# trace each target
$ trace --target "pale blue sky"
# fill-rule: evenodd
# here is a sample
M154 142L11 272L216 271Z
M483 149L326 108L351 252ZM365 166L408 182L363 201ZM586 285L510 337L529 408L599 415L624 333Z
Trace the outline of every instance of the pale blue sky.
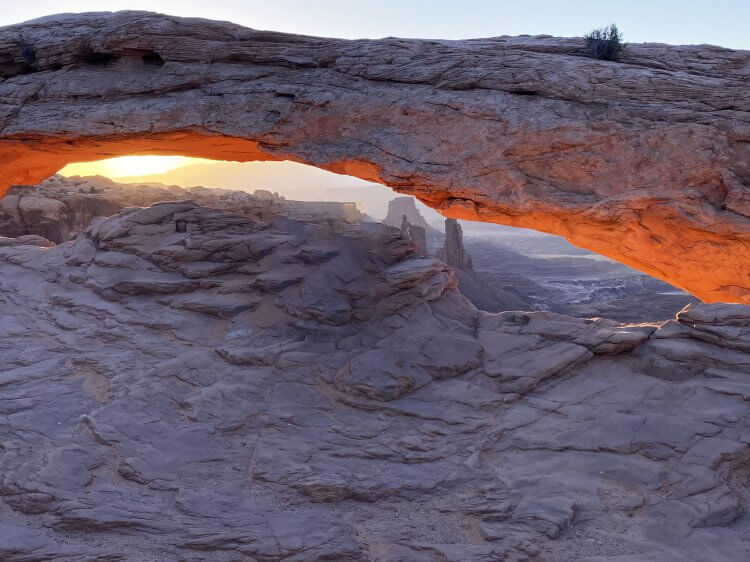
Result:
M616 22L629 42L655 41L676 44L710 43L728 47L750 49L750 0L622 0L615 2L567 0L267 0L33 0L24 2L3 2L0 25L6 25L54 13L130 9L150 10L178 15L230 20L250 27L316 35L352 38L394 36L434 38L462 38L544 33L565 36L579 36L593 28Z

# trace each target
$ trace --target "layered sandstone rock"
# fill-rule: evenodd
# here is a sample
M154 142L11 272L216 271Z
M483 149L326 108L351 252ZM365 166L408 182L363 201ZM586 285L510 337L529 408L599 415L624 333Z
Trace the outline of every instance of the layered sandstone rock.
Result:
M418 198L447 216L528 227L565 236L574 243L616 259L684 289L707 301L749 302L750 168L749 53L708 46L673 47L659 44L628 45L619 63L587 59L582 39L526 37L455 41L394 39L349 41L255 31L230 24L134 12L55 16L0 30L0 174L3 190L13 184L34 184L71 162L124 154L181 154L231 160L293 160L383 183Z
M181 201L130 209L89 226L76 240L45 249L36 238L0 245L0 389L0 505L0 558L7 561L109 559L168 560L582 560L740 560L748 550L746 487L750 454L748 307L721 305L693 305L665 325L628 325L601 319L580 319L544 312L480 313L458 293L451 268L436 258L419 258L397 229L371 223L315 224L277 215L250 218Z

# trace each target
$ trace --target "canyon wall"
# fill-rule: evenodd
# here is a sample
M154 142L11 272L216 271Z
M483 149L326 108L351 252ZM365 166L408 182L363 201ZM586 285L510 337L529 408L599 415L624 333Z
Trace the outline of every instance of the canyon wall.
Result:
M620 63L587 59L583 40L524 36L462 41L388 39L347 41L257 31L226 23L134 12L54 16L0 29L0 193L15 184L33 184L51 175L67 163L128 154L179 154L229 160L291 160L385 184L419 199L448 217L527 227L564 236L573 243L618 260L709 301L750 302L750 53L707 46L627 45Z

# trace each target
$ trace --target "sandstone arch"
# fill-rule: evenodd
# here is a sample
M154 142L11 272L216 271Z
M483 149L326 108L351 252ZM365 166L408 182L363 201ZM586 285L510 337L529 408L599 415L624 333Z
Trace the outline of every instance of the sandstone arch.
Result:
M134 12L54 16L0 30L0 188L39 181L70 162L136 153L189 155L232 160L292 160L386 184L400 192L414 195L446 216L521 226L562 235L576 244L614 258L682 288L707 301L750 301L750 53L705 46L630 45L621 63L599 62L581 56L582 40L545 37L506 37L469 41L434 41L395 39L348 41L255 31L231 24Z

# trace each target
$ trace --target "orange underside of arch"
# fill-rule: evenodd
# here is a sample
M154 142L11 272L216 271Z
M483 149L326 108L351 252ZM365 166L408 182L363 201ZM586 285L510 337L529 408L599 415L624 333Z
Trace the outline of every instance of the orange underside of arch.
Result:
M591 218L583 219L562 209L538 210L526 213L508 213L505 209L488 205L479 207L472 201L453 198L449 190L427 190L412 193L444 216L528 228L565 237L574 244L612 258L683 289L708 302L716 301L750 303L750 284L744 264L750 262L750 250L741 239L686 226L680 222L673 209L656 206L632 228L627 223ZM353 158L329 162L313 162L275 148L271 151L260 142L194 131L134 136L124 135L79 139L39 137L0 139L0 198L12 185L33 185L51 176L68 164L132 155L153 155L184 156L229 161L293 161L387 185L378 166L368 161ZM688 242L696 249L697 264L712 263L712 270L684 263L679 255L670 255L668 250ZM624 236L631 247L624 251L621 243ZM681 224L683 228L675 229L673 224Z
M383 183L377 166L365 161L347 160L320 164L306 161L295 156L266 151L259 142L232 137L202 134L195 132L174 133L134 137L118 136L80 140L71 140L55 138L0 139L0 157L2 172L0 176L0 198L14 185L33 185L49 177L70 163L94 161L120 156L147 155L183 156L218 160L244 162L255 161L278 161L289 160L316 166L332 172L354 176L369 181Z

